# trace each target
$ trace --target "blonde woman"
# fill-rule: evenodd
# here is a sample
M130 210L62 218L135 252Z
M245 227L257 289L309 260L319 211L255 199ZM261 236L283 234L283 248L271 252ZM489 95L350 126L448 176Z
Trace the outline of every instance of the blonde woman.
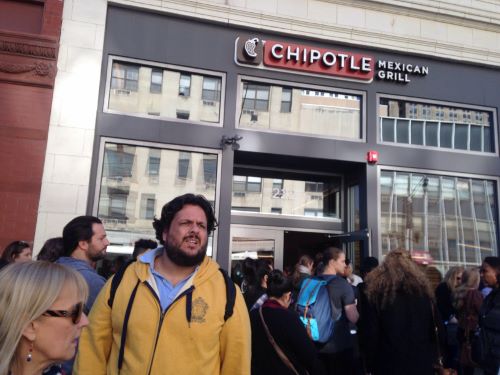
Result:
M81 329L88 324L88 320L82 309L88 294L88 288L84 279L75 271L64 266L43 261L35 262L13 263L0 271L0 375L39 375L52 364L70 359L74 356Z
M464 344L470 342L473 334L478 325L479 313L483 298L482 294L478 289L480 281L480 274L478 266L473 268L465 269L462 275L462 284L457 287L454 293L454 306L457 312L458 324L458 338L460 349L459 353L464 353L460 359L460 363L463 375L472 375L474 372L474 367L472 363L468 361L468 356L466 356L463 348Z

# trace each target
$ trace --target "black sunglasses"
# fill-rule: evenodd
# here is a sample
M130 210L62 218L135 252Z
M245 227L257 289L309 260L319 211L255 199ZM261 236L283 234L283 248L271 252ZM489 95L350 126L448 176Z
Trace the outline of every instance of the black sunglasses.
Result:
M74 308L72 311L62 310L48 310L42 314L43 316L58 317L71 317L72 321L74 324L78 324L80 322L83 311L83 303L81 302L74 306Z

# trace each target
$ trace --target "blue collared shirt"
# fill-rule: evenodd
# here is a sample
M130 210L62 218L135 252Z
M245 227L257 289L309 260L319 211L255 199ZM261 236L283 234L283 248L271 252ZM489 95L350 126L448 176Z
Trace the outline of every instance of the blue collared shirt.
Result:
M149 264L151 274L153 275L156 283L158 293L162 311L164 311L169 307L188 281L193 275L196 271L196 270L184 279L174 286L160 274L154 269L154 262L157 257L163 255L164 247L158 247L157 249L149 251L145 253L138 258L141 262Z

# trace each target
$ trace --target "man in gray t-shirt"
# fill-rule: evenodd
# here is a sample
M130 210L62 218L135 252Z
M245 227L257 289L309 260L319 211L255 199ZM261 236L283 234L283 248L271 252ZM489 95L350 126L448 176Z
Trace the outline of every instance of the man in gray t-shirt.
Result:
M342 250L331 247L324 251L323 255L324 269L323 274L326 278L329 275L339 275L331 280L327 286L332 304L333 309L341 312L341 318L335 323L333 336L326 344L319 348L320 356L326 368L328 373L339 374L350 374L353 370L353 350L354 342L350 332L350 323L355 324L359 317L353 288L342 276L346 267L345 260L345 254Z

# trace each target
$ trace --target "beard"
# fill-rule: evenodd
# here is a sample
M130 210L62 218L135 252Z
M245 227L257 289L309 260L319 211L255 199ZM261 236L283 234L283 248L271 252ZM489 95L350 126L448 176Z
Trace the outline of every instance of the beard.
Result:
M200 247L200 249L194 255L190 255L185 252L179 247L167 242L164 247L167 255L172 262L178 266L183 267L191 267L199 265L205 257L207 249L207 243Z
M96 262L100 260L105 258L105 252L101 252L97 253L94 254L90 255L89 256L90 260L94 262Z

